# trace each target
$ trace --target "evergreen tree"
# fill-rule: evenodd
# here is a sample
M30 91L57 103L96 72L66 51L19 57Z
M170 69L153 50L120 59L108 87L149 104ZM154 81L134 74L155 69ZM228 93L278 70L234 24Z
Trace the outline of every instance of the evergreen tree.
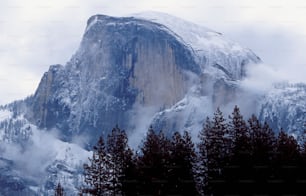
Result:
M250 177L250 173L252 169L251 152L251 147L250 136L248 132L248 128L246 123L241 114L238 106L235 106L231 116L229 116L230 121L229 124L229 128L230 138L232 138L232 142L230 148L230 156L228 166L225 170L225 174L227 182L227 187L228 193L245 195L248 192L243 192L243 190L248 190L239 188L241 186L240 182L244 180L248 180Z
M276 147L277 156L276 159L279 164L284 165L292 165L290 164L296 165L298 160L299 160L300 155L299 154L300 149L298 144L296 140L293 136L290 136L282 130L279 133L277 140Z
M269 163L273 158L274 153L275 149L275 137L274 133L267 123L265 122L263 126L260 125L261 124L257 122L259 125L259 129L254 129L253 134L254 134L253 141L253 150L255 162L259 164L269 164ZM254 121L259 121L256 117L257 120Z
M250 129L252 148L251 152L252 157L253 169L250 173L253 178L254 182L255 182L251 190L258 194L272 194L273 188L269 182L274 179L274 171L273 164L275 157L274 158L275 150L275 138L274 134L272 130L266 122L262 125L254 114L249 120Z
M224 184L224 169L229 158L229 147L231 144L231 139L229 136L227 125L222 113L218 107L215 113L214 112L214 117L212 123L208 119L204 128L200 134L200 139L201 141L199 145L200 155L204 164L203 166L204 172L204 193L210 195L210 194L217 195L222 194L223 189L221 188ZM200 189L200 193L202 192Z
M64 196L64 190L60 183L59 182L55 189L55 194L53 195L58 196Z
M135 167L132 159L133 155L132 151L128 145L128 139L126 134L124 130L120 130L120 129L117 125L108 136L107 141L107 153L111 155L113 164L114 162L113 175L114 173L112 184L112 189L115 195L120 194L131 195L135 195L135 189L131 183L132 180L135 180L135 176L134 171Z
M196 159L195 148L194 150L194 145L188 132L185 130L183 138L179 132L174 132L172 139L172 151L170 168L169 177L170 189L170 194L191 195L195 195L197 194L195 181L193 172Z
M294 189L294 191L298 191L298 183L296 183L298 179L299 173L299 159L300 161L299 147L297 142L294 137L287 134L282 130L279 133L277 140L276 147L276 154L274 166L275 174L275 178L280 180L282 182L281 186L274 187L274 192L280 193L283 194L292 194Z
M198 135L199 139L199 143L197 145L199 151L197 159L196 168L194 172L195 173L195 177L197 190L200 195L204 195L205 191L205 189L210 189L208 185L208 161L207 157L209 148L210 150L209 141L208 143L210 136L212 127L212 123L209 117L207 117L202 129Z
M114 179L113 171L114 166L111 155L106 153L106 151L104 141L102 137L100 137L98 142L96 146L95 147L94 145L92 158L89 158L89 160L90 164L84 164L84 181L89 186L83 189L82 188L82 192L94 195L109 195L111 194L112 186L112 182Z
M168 181L168 171L171 153L170 148L170 141L166 138L162 132L156 134L151 126L144 141L141 150L141 154L138 160L139 177L140 185L139 183L140 194L161 195L165 195L167 191Z
M224 170L229 160L230 155L231 139L228 130L227 124L224 118L222 113L218 107L215 113L214 112L213 124L211 132L211 136L210 140L212 149L208 151L208 167L212 169L210 169L208 175L211 179L212 194L216 195L221 195L227 190L224 190L225 180Z
M232 158L236 159L235 162L237 163L241 161L241 159L243 159L247 158L250 152L250 140L248 132L248 128L244 119L240 112L240 109L236 105L233 112L231 116L229 116L230 120L229 125L229 130L233 143L232 150L232 154L235 156Z

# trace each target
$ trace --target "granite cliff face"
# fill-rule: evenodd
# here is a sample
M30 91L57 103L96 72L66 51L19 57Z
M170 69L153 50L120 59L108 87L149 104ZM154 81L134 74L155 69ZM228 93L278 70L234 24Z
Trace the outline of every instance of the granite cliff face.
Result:
M102 133L108 132L116 124L128 130L140 128L136 120L142 108L149 108L151 117L156 113L171 107L184 98L194 88L202 88L206 85L212 89L204 89L200 96L210 96L215 107L224 104L236 93L228 81L236 81L244 77L244 70L248 63L256 63L261 61L250 50L244 49L237 44L226 40L221 34L194 25L183 21L186 33L190 30L194 34L179 36L182 30L170 25L176 23L180 20L168 15L162 18L168 18L164 24L160 21L156 21L143 18L143 16L118 18L102 15L95 15L88 20L86 30L78 50L66 65L53 65L44 75L34 96L30 97L26 117L32 123L41 128L56 128L62 131L62 139L69 141L75 136L84 135L94 138ZM151 123L148 119L147 125Z

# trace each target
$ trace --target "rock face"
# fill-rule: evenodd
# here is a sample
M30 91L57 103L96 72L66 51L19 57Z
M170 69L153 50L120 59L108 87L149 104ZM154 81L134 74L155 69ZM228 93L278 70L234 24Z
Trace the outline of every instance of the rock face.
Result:
M32 123L42 128L56 128L62 131L62 139L69 141L76 135L85 135L95 139L99 135L108 132L116 124L126 129L138 129L135 119L139 113L139 108L149 108L152 114L171 107L184 98L193 86L210 85L209 95L213 100L215 106L225 104L234 92L229 86L227 81L240 80L243 76L244 68L248 63L256 63L260 61L250 50L244 49L237 44L228 41L218 33L194 25L183 21L185 28L184 32L176 26L172 27L171 24L178 24L180 20L170 16L164 16L166 25L150 20L145 20L143 16L119 18L102 15L94 15L88 21L84 36L77 52L65 66L59 65L53 65L44 75L35 94L27 100L29 108L26 113L26 117ZM186 34L190 29L194 34ZM203 93L199 96L208 96Z

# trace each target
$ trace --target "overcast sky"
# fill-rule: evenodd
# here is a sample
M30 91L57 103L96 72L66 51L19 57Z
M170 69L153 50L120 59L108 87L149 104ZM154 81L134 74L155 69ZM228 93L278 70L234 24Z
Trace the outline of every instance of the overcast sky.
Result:
M168 13L207 27L222 33L227 37L238 42L242 45L251 49L270 67L277 73L295 82L306 81L306 40L306 1L302 0L223 0L135 0L51 0L0 0L0 104L4 104L16 99L20 99L34 93L42 75L53 64L65 64L77 49L86 25L87 18L95 14L106 14L116 16L122 16L145 11L158 11Z

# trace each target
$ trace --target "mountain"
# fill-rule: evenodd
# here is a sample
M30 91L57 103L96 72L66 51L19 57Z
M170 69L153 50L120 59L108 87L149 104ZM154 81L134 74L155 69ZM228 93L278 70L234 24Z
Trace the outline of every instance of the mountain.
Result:
M162 129L170 133L179 130L191 130L193 137L197 135L206 116L212 114L218 106L226 108L237 102L246 92L239 85L247 76L247 68L262 62L252 51L226 38L222 34L163 13L148 12L126 17L114 17L103 15L95 15L89 18L82 40L78 49L66 65L52 65L43 76L35 93L24 100L14 102L0 108L0 122L1 158L12 162L14 166L8 170L20 179L21 185L36 193L51 194L57 182L61 182L68 194L74 195L81 184L82 164L90 154L88 150L95 144L98 136L107 134L116 124L128 131L131 146L138 146L150 124L156 129ZM291 112L301 104L305 106L302 96L306 88L296 88L302 94L296 99L290 99L296 93L287 93L288 87L281 89L276 88L268 94L256 100L247 100L257 102L247 109L251 112L260 111L261 119L274 123L273 119L281 119L282 112ZM282 96L286 95L285 102L281 97L277 100L283 105L278 105L273 93ZM296 112L287 126L290 131L295 117L301 113ZM302 113L306 110L300 107ZM295 105L289 104L295 101Z
M88 20L86 29L79 48L68 63L64 66L60 65L53 65L44 75L34 95L25 100L25 118L30 122L40 128L50 129L55 128L61 130L61 139L69 142L80 136L89 137L87 141L91 147L98 135L107 133L116 124L128 130L146 129L151 122L151 118L158 112L169 109L195 91L200 91L196 97L201 96L211 99L215 107L228 102L235 93L235 82L245 77L245 67L249 64L260 62L259 58L248 49L243 48L237 44L224 38L221 34L165 14L150 13L143 15L139 14L134 17L127 17L119 18L102 15L95 15ZM140 116L146 120L136 121ZM145 17L153 17L153 19L145 19ZM146 116L142 116L145 109Z

